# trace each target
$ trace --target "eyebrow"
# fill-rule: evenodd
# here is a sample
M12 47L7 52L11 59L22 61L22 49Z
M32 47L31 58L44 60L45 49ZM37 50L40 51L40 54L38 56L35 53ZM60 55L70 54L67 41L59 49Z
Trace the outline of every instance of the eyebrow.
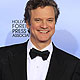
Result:
M47 18L50 19L56 19L54 18Z
M33 18L36 19L42 19L40 18ZM47 18L50 19L56 19L54 18Z
M36 19L42 19L40 18L33 18Z

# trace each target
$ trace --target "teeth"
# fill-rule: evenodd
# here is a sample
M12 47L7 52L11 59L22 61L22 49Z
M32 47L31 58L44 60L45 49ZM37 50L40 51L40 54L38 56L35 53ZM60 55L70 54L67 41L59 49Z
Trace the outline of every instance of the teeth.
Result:
M42 33L47 33L49 31L39 31Z

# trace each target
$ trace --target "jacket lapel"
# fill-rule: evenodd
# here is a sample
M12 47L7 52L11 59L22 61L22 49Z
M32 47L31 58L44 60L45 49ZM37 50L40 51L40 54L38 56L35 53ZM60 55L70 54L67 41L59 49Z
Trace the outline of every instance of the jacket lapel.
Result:
M25 44L17 45L17 48L16 45L13 49L12 47L12 50L9 51L11 55L9 57L9 64L11 73L13 77L13 79L11 80L28 80L26 79L27 73L27 69L26 71L27 67L26 66L27 62L26 64L27 50L27 43L23 43Z
M64 61L62 60L61 55L59 52L59 48L58 50L53 44L53 53L52 54L50 63L47 75L46 80L61 80L62 75L63 76L65 69Z

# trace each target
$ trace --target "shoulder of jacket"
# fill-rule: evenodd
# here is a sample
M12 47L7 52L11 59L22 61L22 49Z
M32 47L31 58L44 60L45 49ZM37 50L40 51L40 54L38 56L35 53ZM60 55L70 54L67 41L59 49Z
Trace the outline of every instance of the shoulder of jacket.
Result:
M70 61L79 61L80 63L80 59L79 58L75 56L70 53L64 51L58 48L54 45L54 49L56 50L54 50L56 54L54 55L60 56L63 60Z

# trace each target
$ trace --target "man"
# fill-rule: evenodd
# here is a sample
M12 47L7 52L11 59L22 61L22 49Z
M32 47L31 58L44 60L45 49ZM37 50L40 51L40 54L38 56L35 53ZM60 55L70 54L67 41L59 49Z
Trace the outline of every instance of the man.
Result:
M4 47L0 48L0 80L80 80L80 59L77 58L55 47L52 41L51 42L51 38L55 31L55 24L56 24L59 13L59 10L55 1L51 0L29 0L27 3L25 10L24 18L27 25L28 30L30 33L30 38L27 42L20 44Z

